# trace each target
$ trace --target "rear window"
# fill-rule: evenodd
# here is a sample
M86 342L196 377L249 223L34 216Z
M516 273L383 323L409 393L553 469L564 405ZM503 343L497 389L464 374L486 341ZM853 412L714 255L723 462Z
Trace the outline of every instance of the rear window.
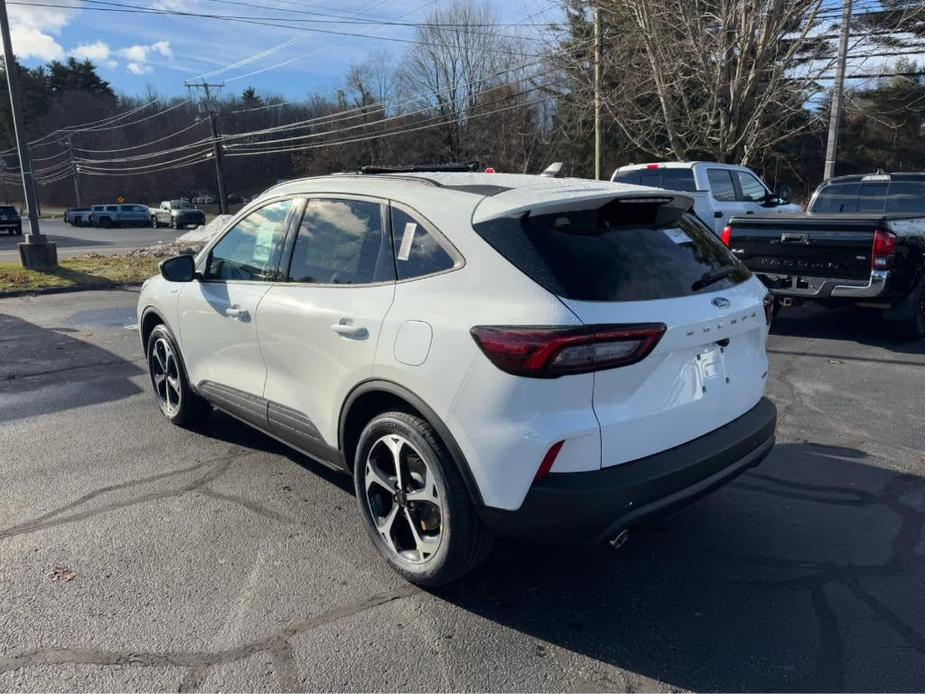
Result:
M655 224L657 206L652 204L629 204L616 200L599 209L494 220L475 225L475 230L500 253L519 269L550 292L567 299L590 301L641 301L693 295L692 285L705 274L724 266L735 266L735 272L711 285L707 291L727 288L746 280L751 274L722 244L714 234L688 214L668 224Z
M847 182L830 184L820 190L811 209L815 214L869 213L916 214L925 214L925 181L913 180L894 180L888 181Z
M628 171L617 172L612 181L630 184L646 186L685 192L696 192L696 187L693 172L689 169L665 168L656 169L636 169Z

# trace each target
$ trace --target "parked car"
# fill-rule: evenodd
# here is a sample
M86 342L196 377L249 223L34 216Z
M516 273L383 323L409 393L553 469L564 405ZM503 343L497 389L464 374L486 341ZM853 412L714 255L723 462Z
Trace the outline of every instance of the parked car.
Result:
M151 211L150 222L155 229L161 226L169 226L175 229L181 229L190 226L199 226L205 224L205 213L197 209L186 199L162 201L159 208Z
M668 162L630 165L618 168L614 173L611 181L655 187L684 192L694 198L694 212L719 236L731 217L744 214L799 214L804 210L798 205L791 203L792 191L787 185L774 193L761 178L747 167L713 162Z
M90 212L90 221L92 226L96 227L107 228L129 226L148 226L150 215L149 209L146 205L134 204L119 204L117 205L92 205Z
M483 560L495 535L584 543L625 540L628 527L693 500L761 461L773 446L776 411L763 396L767 375L768 291L694 215L689 196L616 184L520 175L417 172L400 174L358 174L303 179L272 188L244 210L198 255L170 258L139 293L139 331L160 409L173 423L191 425L216 407L332 467L353 474L360 515L377 550L404 578L423 585L445 584Z
M22 235L22 221L18 210L12 206L0 206L0 230L6 231L8 235Z
M88 207L77 207L75 208L67 208L64 213L63 220L65 223L75 226L88 226L90 223L90 217L91 209Z
M833 306L849 304L883 310L883 317L894 322L901 337L916 340L925 338L925 172L844 176L831 179L821 184L812 197L807 214L794 217L734 217L725 235L733 253L754 271L771 290L784 307L807 300Z

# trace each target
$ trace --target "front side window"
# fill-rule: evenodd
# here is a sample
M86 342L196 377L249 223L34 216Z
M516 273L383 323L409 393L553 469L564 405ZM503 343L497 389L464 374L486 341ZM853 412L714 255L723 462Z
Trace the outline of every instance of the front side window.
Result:
M767 194L767 191L764 186L755 176L750 173L741 171L736 172L741 192L741 200L751 202L760 202L764 200Z
M293 282L325 284L364 284L394 279L394 273L388 253L382 253L385 248L381 205L374 202L357 200L311 199L306 206L293 250L288 279Z
M227 232L211 251L205 278L219 280L268 281L277 279L276 273L284 241L287 217L292 205L292 200L283 200L264 206L246 216Z
M728 202L736 200L736 194L731 172L729 170L717 169L708 169L708 178L712 192L712 197L718 201Z
M118 207L113 205L114 206L108 206L106 207L106 211L110 212L114 212L118 211Z
M399 280L404 280L439 273L453 268L455 264L453 257L427 229L422 223L400 208L392 207L391 214L394 251Z

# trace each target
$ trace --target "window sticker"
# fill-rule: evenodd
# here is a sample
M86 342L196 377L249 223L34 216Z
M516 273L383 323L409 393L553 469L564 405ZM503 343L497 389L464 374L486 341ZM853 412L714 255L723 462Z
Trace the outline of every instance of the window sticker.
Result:
M254 254L254 260L261 263L265 263L269 262L270 257L273 245L275 228L272 224L265 224L258 230Z
M407 261L409 258L417 227L417 224L413 222L408 222L405 225L399 250L397 257L399 261Z
M677 244L690 243L691 239L684 231L678 228L667 228L662 230L665 235L672 241Z

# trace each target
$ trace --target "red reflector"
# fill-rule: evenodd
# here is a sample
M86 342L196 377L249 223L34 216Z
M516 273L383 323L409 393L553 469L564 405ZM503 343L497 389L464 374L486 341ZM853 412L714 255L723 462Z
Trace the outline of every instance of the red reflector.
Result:
M484 172L484 173L488 174L492 174L496 173L495 169L492 167L487 167Z
M655 163L657 164L649 164L645 167L649 170L653 170L661 168L662 165Z
M723 230L721 234L721 241L726 247L730 247L731 242L732 228L731 226L726 226Z
M534 484L547 475L551 469L565 441L559 441L551 446L545 455L535 475Z
M875 232L872 249L871 260L872 268L876 270L888 269L892 265L896 244L896 237L893 233L877 229Z
M665 332L666 326L660 323L645 324L584 326L575 328L550 327L474 326L470 332L485 355L500 369L510 374L538 378L554 378L565 375L586 373L633 364L642 360L652 351Z

